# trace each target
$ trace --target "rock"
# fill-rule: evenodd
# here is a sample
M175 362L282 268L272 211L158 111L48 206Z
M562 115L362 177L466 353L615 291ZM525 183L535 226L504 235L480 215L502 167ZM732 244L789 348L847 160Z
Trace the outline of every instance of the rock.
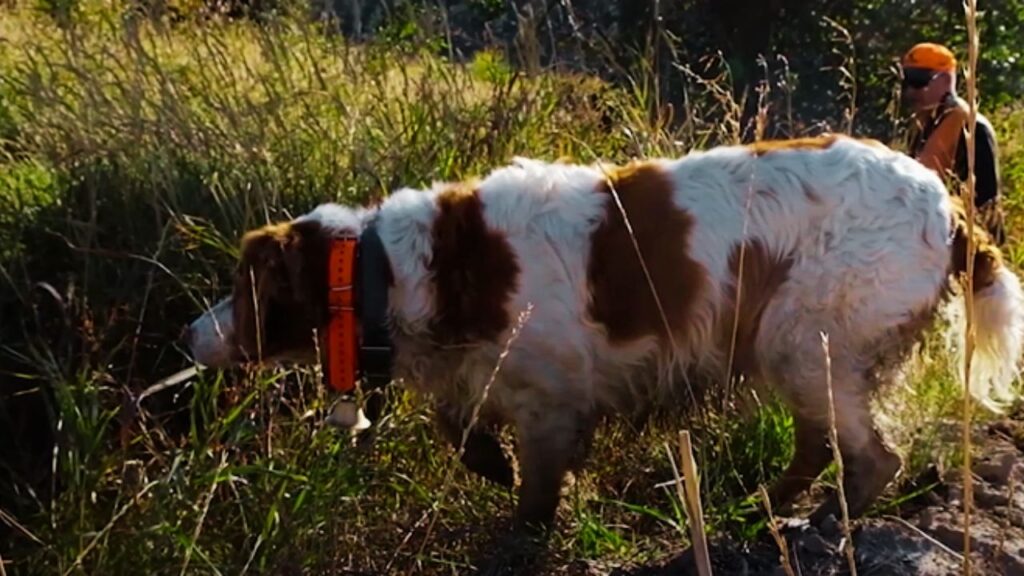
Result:
M821 556L829 554L830 550L829 544L819 534L809 534L799 540L799 546L803 553Z
M963 548L963 542L964 534L962 529L957 526L952 525L948 520L936 522L929 531L935 539L954 550L959 550Z
M918 517L917 526L923 530L927 530L931 527L933 519L933 513L932 508L925 508L919 512Z
M974 494L976 505L987 508L993 508L1001 506L1005 506L1009 503L1009 499L1008 495L1003 493L996 489L988 485L983 484L976 487Z
M930 491L923 494L916 499L921 505L930 506L940 506L945 504L946 502L942 495L934 491Z
M950 486L947 491L947 505L953 507L960 507L962 500L962 490L960 486Z
M1012 507L1006 508L1005 514L1011 524L1012 525L1018 528L1024 528L1024 511Z
M996 485L1003 486L1008 483L1016 468L1019 461L1018 455L1010 451L1004 451L976 464L973 471L986 481Z
M842 534L842 529L838 521L834 515L829 515L821 522L819 528L821 535L827 538L832 538Z
M998 559L998 563L1002 571L1001 573L1006 576L1024 576L1024 564L1019 556L1001 555Z
M1009 419L1005 419L1000 421L996 422L989 426L989 433L1002 434L1009 438L1017 450L1024 451L1024 425L1020 422Z

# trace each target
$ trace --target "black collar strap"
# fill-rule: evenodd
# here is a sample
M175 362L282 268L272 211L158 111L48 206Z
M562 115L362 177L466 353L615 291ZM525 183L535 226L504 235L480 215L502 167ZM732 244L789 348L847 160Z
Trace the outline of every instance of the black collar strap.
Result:
M356 309L361 330L361 337L358 350L359 360L358 364L364 390L371 391L385 387L392 380L393 348L388 325L389 262L381 239L376 229L375 222L371 220L361 234L357 246L355 284Z

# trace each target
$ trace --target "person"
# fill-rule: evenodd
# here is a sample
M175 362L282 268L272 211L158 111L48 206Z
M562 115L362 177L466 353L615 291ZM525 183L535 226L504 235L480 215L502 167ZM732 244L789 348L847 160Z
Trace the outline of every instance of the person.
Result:
M909 150L912 156L946 180L952 174L962 184L966 183L968 170L966 132L970 112L968 103L957 95L956 76L957 61L951 50L940 44L925 42L914 45L901 59L902 79L902 98L914 113ZM997 144L994 130L986 117L976 112L975 135L975 205L978 221L986 227L997 244L1002 245L1005 240L1001 202Z

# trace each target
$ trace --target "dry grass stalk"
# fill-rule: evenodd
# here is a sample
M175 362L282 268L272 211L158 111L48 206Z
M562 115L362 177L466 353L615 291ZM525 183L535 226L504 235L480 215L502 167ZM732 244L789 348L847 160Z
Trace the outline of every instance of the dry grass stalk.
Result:
M763 140L767 126L770 108L769 101L771 94L771 81L768 69L767 62L763 56L759 56L757 60L758 65L763 69L764 75L764 80L757 86L756 90L758 95L757 106L757 112L755 118L755 128L754 133L755 141L759 141Z
M790 72L789 62L785 55L779 54L775 57L782 65L782 82L780 86L783 90L785 95L786 113L786 129L784 133L785 136L794 136L794 130L793 93L793 85L795 81L794 75Z
M975 127L977 115L976 70L978 52L977 11L976 0L966 0L964 5L968 40L968 62L963 73L966 81L969 112L966 130L967 182L965 198L968 225L967 242L967 275L964 293L966 316L963 412L962 422L963 454L964 459L962 468L963 484L963 573L969 576L972 572L970 553L971 523L971 509L973 505L973 481L971 471L971 437L972 403L970 392L970 371L975 342L974 336L974 313L973 300L970 296L973 292L974 258L975 251L974 238L975 212L974 207L975 185Z
M849 55L843 53L837 48L832 51L842 57L842 62L836 69L840 74L839 86L847 90L848 100L847 105L843 111L843 125L842 132L852 135L855 115L857 111L856 105L857 95L857 84L855 72L856 68L856 56L854 44L851 33L843 26L836 21L828 17L822 18L832 29L835 33L832 39L848 48Z
M852 576L857 575L853 541L850 526L850 521L844 485L845 481L845 475L843 461L839 443L836 420L831 368L831 361L828 334L821 333L822 343L826 366L826 381L829 405L829 427L830 441L837 468L837 489L842 518L842 524L845 542L844 548L850 570Z
M771 535L779 548L780 554L780 563L787 576L796 576L790 560L788 547L784 539L781 535L776 524L776 520L773 513L769 496L763 485L759 485L758 489L767 512L768 516L768 528Z
M712 573L706 536L697 469L693 456L692 445L689 431L685 430L680 432L680 455L683 477L676 474L676 486L687 513L689 521L691 536L695 553L695 561L699 576L710 576Z
M685 78L693 82L697 86L705 90L708 96L718 105L721 111L721 121L713 130L719 134L718 141L737 144L741 143L743 131L741 120L743 116L743 103L736 101L731 90L732 79L728 73L724 72L713 78L705 78L695 72L688 66L680 62L673 62L672 66L681 72ZM723 68L729 69L721 54L717 54L717 58L723 63ZM713 109L706 112L715 112Z

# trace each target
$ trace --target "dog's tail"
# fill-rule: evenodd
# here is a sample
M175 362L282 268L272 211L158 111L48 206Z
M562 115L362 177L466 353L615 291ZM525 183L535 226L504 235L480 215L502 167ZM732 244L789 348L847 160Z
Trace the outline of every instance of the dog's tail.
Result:
M1019 392L1015 388L1015 380L1019 373L1019 363L1024 345L1024 295L1019 278L1006 264L999 249L981 224L973 226L973 294L967 295L967 260L969 231L966 214L959 202L954 202L954 232L951 267L959 279L964 297L973 297L974 351L971 358L970 385L971 394L977 401L991 410L1000 411L1017 398ZM960 342L952 342L961 382L964 374L966 314L960 310L952 333ZM964 306L961 298L959 307Z

